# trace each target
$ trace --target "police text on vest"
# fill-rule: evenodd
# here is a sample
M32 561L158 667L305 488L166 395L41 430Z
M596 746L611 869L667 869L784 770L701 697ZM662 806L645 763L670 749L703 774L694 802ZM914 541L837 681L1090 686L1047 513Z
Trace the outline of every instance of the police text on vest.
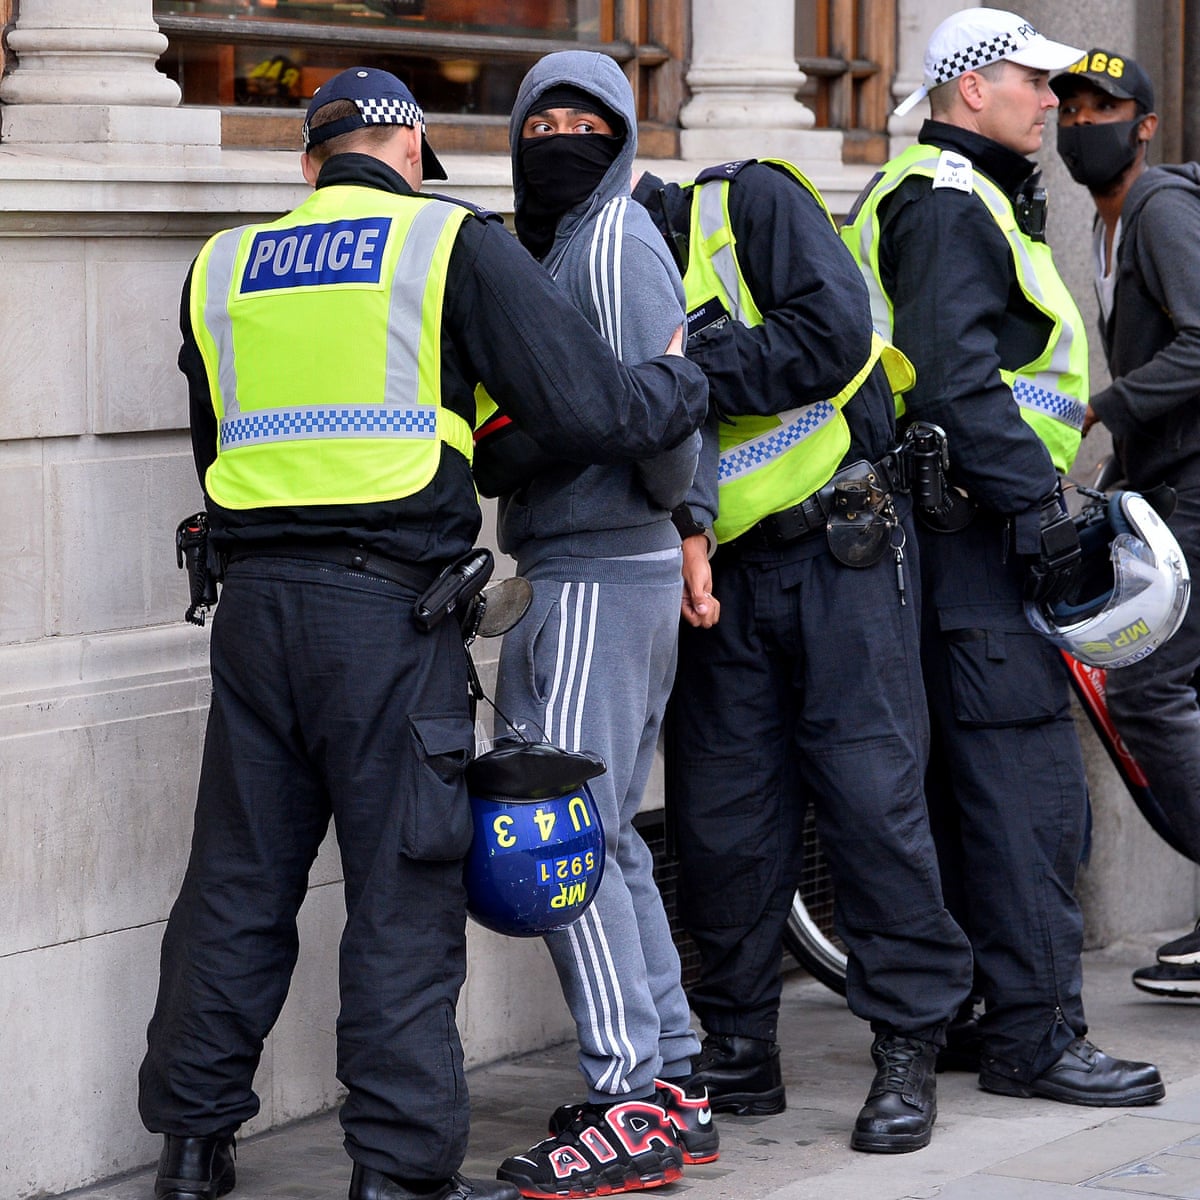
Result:
M291 227L259 230L253 238L241 281L240 293L343 284L379 284L391 218L373 217Z

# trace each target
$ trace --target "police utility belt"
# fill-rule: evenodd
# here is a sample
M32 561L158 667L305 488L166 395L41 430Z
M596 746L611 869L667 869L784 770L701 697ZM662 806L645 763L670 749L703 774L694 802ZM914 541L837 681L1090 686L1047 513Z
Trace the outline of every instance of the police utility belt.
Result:
M891 534L900 524L891 498L897 491L911 496L916 515L923 526L937 533L957 533L972 522L977 506L947 479L950 462L947 436L939 426L918 420L907 427L899 445L875 464L861 459L839 470L824 487L797 505L763 518L732 543L743 547L773 549L825 532L831 554L846 566L870 567L881 559L889 546L898 552L903 548L903 530L897 542Z
M419 592L429 587L437 572L390 559L359 547L322 544L307 545L301 541L267 542L231 549L227 554L227 563L231 565L244 560L265 557L283 558L333 564L379 577Z
M899 490L895 457L889 454L875 464L863 459L841 468L826 485L798 504L765 517L731 543L747 549L774 549L821 534L825 535L834 558L848 566L869 567L879 561L888 550L892 532L898 523L892 500L893 491Z
M293 542L281 544L266 543L232 550L227 557L230 564L249 558L278 557L334 564L399 584L419 593L413 608L413 621L426 634L451 613L463 618L473 611L472 602L491 576L494 566L494 557L488 548L474 548L446 565L439 573L427 567L400 562L359 547L335 545L308 545Z
M488 548L474 548L447 564L439 573L428 566L401 562L358 546L315 544L298 541L266 542L234 547L224 555L214 553L209 542L209 524L207 514L202 511L182 520L176 531L177 564L188 571L190 602L184 620L202 627L209 611L217 602L226 567L249 559L280 558L335 565L397 583L418 594L413 609L413 621L422 632L428 632L452 613L463 623L473 618L477 629L485 607L475 599L492 574L495 559Z

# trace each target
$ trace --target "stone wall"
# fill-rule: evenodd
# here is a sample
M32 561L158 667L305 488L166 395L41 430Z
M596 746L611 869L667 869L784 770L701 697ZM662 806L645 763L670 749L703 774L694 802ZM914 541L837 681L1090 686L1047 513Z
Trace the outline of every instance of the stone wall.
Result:
M5 817L0 859L0 1073L10 1093L0 1117L0 1196L15 1198L63 1191L151 1160L158 1145L136 1119L136 1073L156 985L158 943L185 864L208 698L207 632L181 622L188 591L174 556L174 526L202 503L187 436L186 390L176 366L179 288L204 236L215 228L286 209L303 195L295 154L228 155L211 168L91 163L0 146L0 734L0 795ZM318 858L301 916L302 954L288 1002L255 1081L264 1106L247 1133L326 1108L340 1096L333 1069L337 947L344 913L336 848L331 836ZM541 943L510 941L472 927L469 976L459 1011L469 1064L486 1061L568 1037L571 1025ZM504 203L489 183L507 164L458 164L480 203ZM496 646L483 642L478 656L485 672L494 668Z

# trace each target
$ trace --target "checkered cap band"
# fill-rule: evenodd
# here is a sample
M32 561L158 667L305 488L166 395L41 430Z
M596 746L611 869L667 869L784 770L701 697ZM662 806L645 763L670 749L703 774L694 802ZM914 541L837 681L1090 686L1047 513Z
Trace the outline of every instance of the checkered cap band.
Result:
M391 98L365 98L354 101L363 119L366 124L394 124L418 127L424 132L425 126L423 112L419 106L410 101Z
M940 60L934 66L930 87L939 86L965 73L999 61L1020 50L1026 42L1019 42L1011 34L998 34L979 42L975 43Z

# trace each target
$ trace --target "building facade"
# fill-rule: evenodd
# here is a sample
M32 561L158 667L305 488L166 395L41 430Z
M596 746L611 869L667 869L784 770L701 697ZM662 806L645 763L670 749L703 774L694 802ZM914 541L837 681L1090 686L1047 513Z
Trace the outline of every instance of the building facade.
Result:
M638 91L644 150L657 174L682 180L712 162L765 154L794 159L843 213L878 163L913 135L920 118L889 119L892 104L919 83L925 39L955 0L763 0L742 10L716 0L370 0L336 7L324 0L0 0L5 75L0 80L0 811L0 1074L10 1094L0 1117L0 1197L54 1194L151 1161L158 1145L136 1120L135 1081L156 984L158 941L185 864L208 694L206 632L182 622L187 587L175 564L174 527L201 504L187 437L186 389L175 367L179 288L202 239L219 228L280 213L303 198L297 158L303 100L332 71L361 60L405 73L430 114L430 137L451 174L444 189L499 211L510 210L505 107L528 63L547 50L585 44L619 58ZM247 1133L312 1113L338 1101L333 1065L337 942L343 913L336 848L329 839L316 864L302 918L302 952L291 995L257 1078L264 1108ZM1196 914L1196 872L1154 840L1091 742L1097 833L1083 885L1092 942L1188 923ZM469 977L459 1012L469 1063L479 1064L570 1036L571 1025L543 947L472 930ZM1189 112L1200 5L1079 2L1026 4L1022 10L1051 38L1131 46L1162 83L1165 157L1199 154ZM1050 235L1077 295L1090 302L1087 238L1091 204L1048 151L1042 156L1056 204Z

